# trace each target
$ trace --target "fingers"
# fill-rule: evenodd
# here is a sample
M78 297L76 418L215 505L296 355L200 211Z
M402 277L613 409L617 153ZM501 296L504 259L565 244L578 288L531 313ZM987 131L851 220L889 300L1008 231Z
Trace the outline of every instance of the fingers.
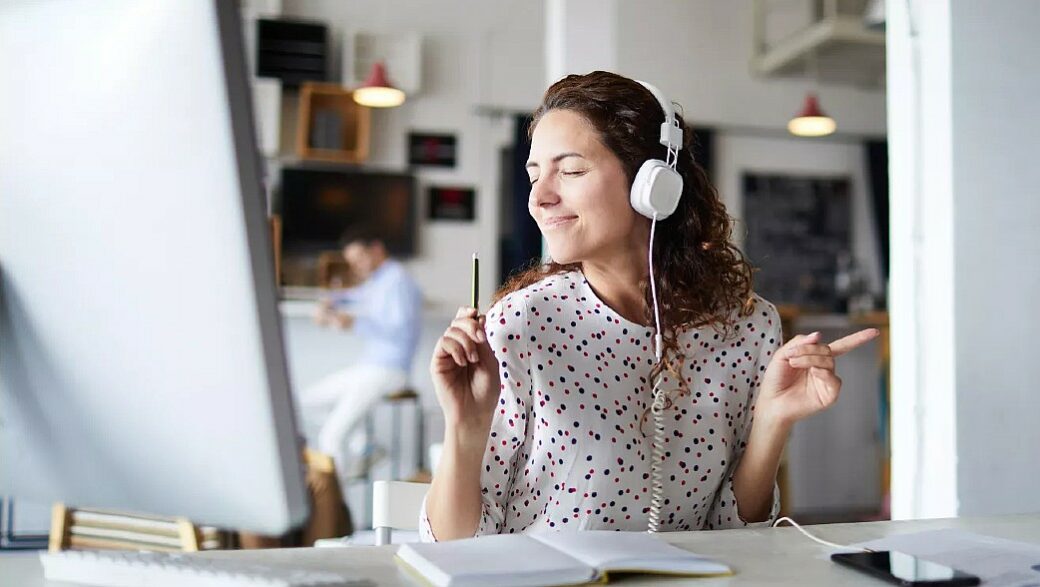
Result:
M875 338L880 334L880 330L876 328L869 328L857 332L833 342L829 345L834 356L840 356Z
M819 345L820 333L816 332L806 335L798 335L794 337L783 346L788 357L798 356L803 352L811 354L822 354L815 348L806 351L799 351L808 347L828 346L830 351L825 353L834 356L840 356L864 344L877 337L881 332L876 328L868 328L836 340L828 345Z
M472 363L479 363L482 346L487 348L486 337L484 331L484 316L477 316L477 311L470 307L460 307L452 324L442 336L435 351L434 359L451 357L457 366L462 367Z
M835 367L835 361L832 356L812 355L806 355L789 359L788 362L791 367L803 369L812 368L825 369L833 371Z
M842 380L834 372L830 370L813 367L810 370L810 375L818 381L826 392L827 396L821 399L825 406L829 406L836 401L842 385Z
M482 344L486 339L482 319L479 320L471 318L456 318L452 323L452 328L456 328L464 332L468 335L475 341Z
M782 349L792 349L801 345L809 343L815 343L819 341L820 336L820 332L814 332L810 334L799 334L794 336L783 345Z
M829 357L833 355L832 349L828 345L820 344L807 343L785 350L787 359L792 359L798 357L813 355L825 356Z
M435 359L440 355L445 355L451 358L458 367L464 367L470 362L465 347L452 337L445 335L439 342L435 354Z
M459 328L453 326L444 333L444 338L453 340L464 350L465 356L470 362L479 362L478 347L478 343L473 339L469 333Z

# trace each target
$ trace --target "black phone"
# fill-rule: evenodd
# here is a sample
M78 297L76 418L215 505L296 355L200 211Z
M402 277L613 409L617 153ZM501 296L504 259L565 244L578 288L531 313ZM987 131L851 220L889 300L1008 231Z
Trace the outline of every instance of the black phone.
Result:
M980 585L979 577L934 562L921 559L904 553L891 551L873 552L837 553L831 555L831 560L859 570L892 583L907 586L947 587Z

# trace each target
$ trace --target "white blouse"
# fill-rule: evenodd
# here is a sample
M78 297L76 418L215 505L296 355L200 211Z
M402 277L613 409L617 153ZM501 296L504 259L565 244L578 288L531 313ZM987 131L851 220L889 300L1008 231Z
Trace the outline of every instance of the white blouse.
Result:
M580 271L550 276L503 298L488 311L485 330L496 357L500 362L501 393L481 471L482 513L476 535L554 530L646 530L651 502L650 462L653 438L652 385L648 378L654 364L653 329L627 321L598 298ZM750 526L739 517L731 479L750 432L754 398L770 358L781 343L780 321L774 306L755 295L753 313L737 322L732 334L725 339L711 327L686 330L678 338L686 358L682 374L692 393L681 396L678 385L666 375L661 386L671 400L664 414L665 458L661 465L664 487L659 528L668 531L732 528ZM423 540L435 540L423 506L420 525ZM780 508L776 488L770 522Z

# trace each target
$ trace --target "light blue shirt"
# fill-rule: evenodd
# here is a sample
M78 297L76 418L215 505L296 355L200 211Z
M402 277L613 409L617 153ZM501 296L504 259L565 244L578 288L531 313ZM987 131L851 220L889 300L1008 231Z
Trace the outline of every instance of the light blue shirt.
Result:
M356 363L396 368L409 374L420 334L422 298L420 289L401 264L395 260L387 259L359 286L333 294L334 304L355 316L354 330L363 340L364 350Z

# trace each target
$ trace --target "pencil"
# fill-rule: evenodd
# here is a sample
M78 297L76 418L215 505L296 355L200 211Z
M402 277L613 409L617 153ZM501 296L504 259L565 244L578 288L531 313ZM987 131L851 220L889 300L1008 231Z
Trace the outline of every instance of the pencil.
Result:
M478 310L479 314L478 302L479 260L477 253L473 253L472 258L472 271L471 294L471 307Z

